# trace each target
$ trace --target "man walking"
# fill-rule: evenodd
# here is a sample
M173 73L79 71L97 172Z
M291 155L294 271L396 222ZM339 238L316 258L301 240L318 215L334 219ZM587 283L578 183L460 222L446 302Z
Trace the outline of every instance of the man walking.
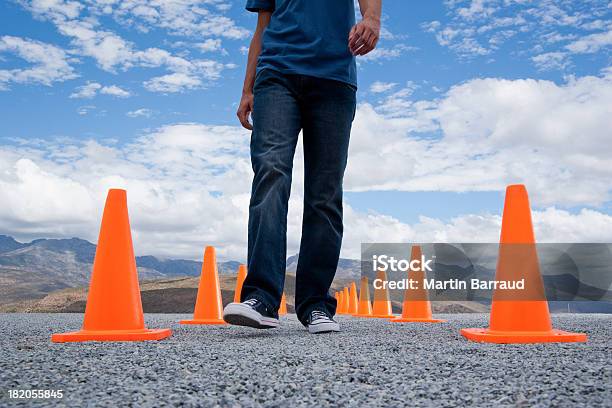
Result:
M381 0L358 0L363 19L355 25L354 0L247 0L246 9L258 13L258 23L250 45L242 98L237 114L243 126L251 131L251 158L254 174L249 211L248 238L248 273L242 288L241 303L231 303L224 309L224 318L228 323L259 328L278 327L278 310L283 290L286 265L286 240L287 216L294 154L299 134L303 130L304 170L304 207L302 233L297 270L295 300L298 319L313 333L339 331L339 324L333 320L337 301L328 293L337 268L343 234L342 185L346 165L351 127L355 115L357 78L355 56L368 54L377 45L380 29Z

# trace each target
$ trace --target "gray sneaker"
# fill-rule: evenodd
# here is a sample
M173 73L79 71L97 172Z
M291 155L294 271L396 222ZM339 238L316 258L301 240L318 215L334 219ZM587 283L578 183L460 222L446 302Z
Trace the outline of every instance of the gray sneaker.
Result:
M308 317L307 321L307 325L309 333L314 334L333 332L339 332L340 328L339 324L335 321L326 313L322 311L318 310L313 310Z
M269 311L263 303L257 299L248 299L241 303L230 303L224 308L223 318L226 322L233 325L253 327L253 328L264 329L275 328L279 326L278 315Z

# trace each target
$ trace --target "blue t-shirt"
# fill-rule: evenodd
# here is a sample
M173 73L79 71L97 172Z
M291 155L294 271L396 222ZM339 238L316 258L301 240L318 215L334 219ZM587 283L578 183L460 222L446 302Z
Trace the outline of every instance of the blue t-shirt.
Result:
M246 8L250 11L273 11L270 22L263 35L262 50L258 60L257 71L269 68L283 73L307 75L322 78L341 81L357 86L355 57L351 53L348 46L348 37L351 29L355 23L355 13L354 0L247 0Z

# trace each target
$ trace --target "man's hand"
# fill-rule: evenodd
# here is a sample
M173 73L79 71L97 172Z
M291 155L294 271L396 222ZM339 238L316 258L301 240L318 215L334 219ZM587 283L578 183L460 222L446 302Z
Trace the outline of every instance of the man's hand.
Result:
M349 35L349 48L352 54L356 56L359 55L365 55L374 49L378 42L380 34L380 20L372 17L366 17L353 27Z
M237 113L239 120L243 127L249 130L253 130L253 127L249 121L249 116L253 109L253 102L254 98L253 93L243 93L241 99Z

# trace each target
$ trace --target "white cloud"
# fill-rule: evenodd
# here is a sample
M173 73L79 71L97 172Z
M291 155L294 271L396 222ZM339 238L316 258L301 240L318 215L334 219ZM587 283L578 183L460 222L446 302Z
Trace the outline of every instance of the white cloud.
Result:
M90 193L86 187L75 181L63 175L43 170L32 160L16 156L14 152L2 151L2 165L3 175L0 179L0 194L3 200L8 206L1 216L4 230L11 230L11 223L21 223L20 232L25 234L29 230L38 230L43 231L50 228L57 233L61 233L61 229L69 225L87 221L87 213L92 210ZM8 196L12 194L17 194L12 198ZM64 221L69 224L61 225Z
M566 68L569 64L568 56L567 53L561 52L550 52L548 53L540 54L532 57L532 61L534 62L538 69L543 70L550 70L555 69L562 70Z
M469 192L503 190L508 183L526 182L532 198L537 237L541 241L611 241L612 217L590 208L571 213L564 206L594 206L611 200L610 108L612 104L612 69L599 76L573 78L562 84L528 79L509 80L488 78L466 81L433 100L414 100L413 83L401 88L388 83L373 84L371 92L387 92L379 105L359 105L351 142L351 154L346 179L346 190L359 191L388 190ZM29 140L0 148L0 230L20 237L81 236L95 241L105 193L109 187L127 187L137 252L198 259L205 244L218 245L222 256L243 260L246 252L246 224L251 172L248 156L248 133L239 127L211 126L189 123L164 126L123 145L65 139L53 141ZM40 0L25 2L37 16L51 20L70 41L76 54L93 58L105 71L118 72L139 66L163 71L144 84L151 92L174 92L204 87L232 66L212 60L192 59L157 48L142 49L105 28L98 22L107 16L143 31L158 27L177 35L194 35L207 51L220 50L222 40L247 36L232 21L215 18L228 5L207 1L87 0L83 2ZM448 1L461 19L449 25L436 22L427 25L441 44L462 53L484 55L500 47L512 33L546 26L542 40L559 48L539 50L533 61L543 67L563 63L560 54L594 50L605 45L606 37L569 37L548 29L562 25L580 26L594 31L606 28L596 21L573 12L547 8L533 7L514 16L500 15L499 1ZM384 214L358 212L347 205L344 255L356 256L361 241L497 241L501 218L496 214L465 214L446 221L425 216L410 225ZM298 150L289 222L289 253L297 251L299 242L303 158ZM74 93L86 96L101 93L125 95L124 89L92 83ZM381 49L368 58L394 58L411 49L403 45ZM125 114L131 117L149 117L153 111L143 107ZM0 84L9 83L12 73L0 70ZM93 105L79 107L79 114L98 113ZM538 5L534 2L515 0L504 4ZM564 47L576 42L574 49Z
M170 93L179 92L186 89L195 89L202 86L202 82L198 77L183 73L175 73L166 75L153 78L150 80L146 81L144 85L146 89L153 92Z
M140 108L133 111L130 111L126 113L127 116L132 118L143 117L149 118L153 116L154 113L153 110L146 108Z
M78 77L70 63L73 60L68 56L64 50L53 45L25 38L10 36L2 36L0 39L0 54L8 52L16 55L32 65L26 68L5 69L0 71L0 89L7 88L9 83L37 83L49 86L55 82L61 82Z
M114 73L120 70L127 70L135 67L164 68L169 72L145 82L146 89L173 92L204 87L210 82L219 79L223 70L232 68L234 64L225 64L209 59L189 59L185 57L174 55L167 51L159 48L138 49L133 43L104 28L96 16L110 14L121 19L127 18L145 21L150 24L178 33L202 36L212 35L229 38L241 38L246 33L235 26L232 21L209 11L210 1L187 1L154 3L134 0L127 2L120 2L113 0L94 1L90 0L85 4L77 7L70 2L55 0L44 0L24 1L20 2L37 17L52 21L61 34L71 39L72 51L78 55L93 58L101 69ZM99 91L121 97L128 97L125 92L113 87ZM221 40L205 39L203 44L210 48Z
M469 7L463 7L458 9L457 11L460 16L469 20L472 20L478 18L485 18L491 16L495 12L495 8L490 5L494 3L486 0L471 0Z
M573 78L562 84L532 79L507 80L495 78L475 79L455 86L435 100L414 100L412 83L393 93L379 105L360 104L354 124L345 186L347 191L371 191L383 190L468 192L479 191L503 191L507 184L525 183L531 195L538 241L611 241L612 217L593 207L611 200L612 180L609 107L612 103L612 68L597 76ZM189 123L164 126L123 145L63 139L54 141L24 140L0 148L0 231L26 238L45 236L80 236L95 241L106 189L113 187L127 187L137 253L198 259L205 244L217 245L225 258L244 259L246 250L246 227L251 174L248 132L236 126L211 126ZM464 214L446 221L423 215L418 222L407 224L385 214L359 212L347 205L343 256L355 256L362 241L497 241L500 221L498 214ZM288 225L289 254L298 250L301 222L303 175L303 154L298 147ZM589 208L567 212L566 206Z
M343 256L360 259L359 247L361 242L433 242L468 243L499 242L502 218L500 214L467 214L455 217L447 221L425 216L419 217L419 221L411 224L404 223L391 216L374 213L359 213L349 207L345 212L345 237L343 241ZM609 242L612 237L612 216L598 211L586 209L573 213L553 207L549 207L542 210L532 210L532 215L536 240L540 243L579 242Z
M582 24L580 28L587 30L602 30L609 26L611 22L600 19L596 20L594 20L587 23Z
M72 45L77 47L78 54L94 58L101 68L107 71L114 72L117 66L127 68L133 65L135 57L132 44L112 32L101 29L91 22L87 21L72 20L58 23L58 29L61 34L72 38Z
M45 16L46 17L57 21L58 20L73 19L79 16L84 7L80 2L67 0L16 0L35 15L41 17Z
M205 86L207 82L219 79L223 70L230 67L214 60L204 59L188 59L174 55L165 50L157 48L148 48L144 50L136 50L132 43L126 41L114 34L106 31L96 31L91 23L83 22L60 23L60 30L63 34L73 37L73 44L79 48L81 53L95 59L102 69L113 72L118 68L125 70L135 66L155 68L164 67L171 73L145 81L145 88L151 91L168 92L176 92L188 89L195 89Z
M227 53L222 47L222 41L219 39L214 39L210 38L212 39L208 39L203 42L197 44L197 47L203 52L225 51L225 53Z
M364 103L358 108L351 144L351 157L346 178L346 189L356 191L387 190L425 191L501 191L505 185L520 182L527 184L536 205L599 205L612 199L612 169L608 164L612 152L610 143L612 124L608 108L612 103L612 71L608 70L598 77L590 76L572 79L561 86L549 81L531 80L475 79L452 88L439 100L421 101L398 97L384 101L378 108Z
M390 83L386 82L376 81L370 86L370 92L375 93L383 93L391 90L397 86L399 84L395 83Z
M514 36L521 35L521 53L534 53L532 60L540 69L565 69L567 64L561 60L560 53L593 53L610 44L610 26L604 22L610 19L610 8L607 2L598 0L586 0L578 2L545 0L541 1L493 0L471 0L469 1L445 1L451 20L445 23L435 20L421 24L424 30L435 35L439 45L453 49L461 58L468 58L489 55L499 50ZM603 29L607 27L608 32L584 35L584 31ZM573 30L568 35L567 30ZM576 40L579 35L583 37Z
M385 99L381 103L377 105L377 111L388 117L400 117L406 115L411 109L414 103L409 99L418 87L418 85L411 81L407 81L406 86L399 90L387 95Z
M83 116L87 115L96 109L96 106L94 105L86 105L78 107L77 112L78 115Z
M567 49L572 52L581 54L588 53L595 53L601 50L601 49L612 45L612 29L606 32L596 33L583 37L571 43L566 46Z
M131 96L130 92L123 89L115 85L110 85L112 86L105 86L100 89L100 93L117 97L122 98L126 98Z
M90 82L85 85L78 87L70 96L70 98L90 99L96 96L97 92L102 86L101 84L94 82Z
M0 230L22 237L49 236L80 236L95 241L106 190L111 187L128 188L130 212L138 252L170 256L199 257L204 244L218 244L223 254L230 252L232 257L244 257L248 195L251 171L248 156L248 134L238 127L207 126L195 124L178 124L160 128L124 146L65 140L52 141L28 140L17 146L0 146L0 199L3 203L0 209Z
M549 206L533 213L539 241L580 241L609 240L611 216L587 208L575 214L559 209L558 205L591 205L610 199L609 136L609 116L606 111L612 91L607 74L600 77L583 77L560 86L548 81L479 79L454 87L439 101L413 101L403 113L390 117L367 105L360 106L355 123L345 187L349 190L401 189L411 191L456 191L503 190L508 183L526 182L535 206ZM248 133L237 127L215 127L196 124L179 124L160 128L124 146L105 145L95 142L58 142L24 141L22 145L0 147L0 198L5 204L0 211L0 229L19 236L76 235L94 240L98 221L90 216L99 213L107 187L128 187L135 240L139 253L198 258L202 245L217 244L226 257L243 259L246 245L246 224L251 172L248 156ZM384 214L360 213L346 206L345 256L354 256L361 241L496 241L499 233L499 215L464 215L446 221L423 216L418 223L409 225ZM298 152L289 220L289 252L297 251L299 242L303 156ZM426 132L442 132L442 138L422 138ZM52 205L39 206L41 194ZM59 197L71 197L64 207ZM404 97L410 99L411 93L400 89ZM41 180L47 183L39 193Z
M230 9L229 4L207 0L156 1L142 0L119 1L115 0L89 0L94 12L105 14L111 14L118 22L127 26L135 26L142 31L147 31L153 28L159 28L167 30L169 34L176 35L200 37L218 36L233 39L241 39L249 36L249 31L237 25L235 21L222 14Z
M70 98L89 99L93 98L99 93L113 96L121 98L126 98L131 96L130 92L123 89L115 85L108 86L104 86L96 82L89 82L84 85L77 88L70 96Z
M0 146L0 231L25 239L44 236L80 236L95 242L107 188L126 188L135 246L137 254L153 254L158 256L200 258L203 245L217 245L222 258L243 260L246 256L246 237L251 171L248 155L249 134L239 127L213 126L187 123L164 126L125 145L102 144L94 141L60 140L49 142L37 140L22 141L18 146ZM467 214L444 220L423 216L411 225L384 214L359 212L346 205L343 256L358 257L360 242L496 242L499 238L500 214ZM533 213L538 242L609 242L612 238L612 216L586 209L573 214L552 206ZM303 156L299 148L295 172L288 226L288 250L290 254L298 251L302 206L301 163Z
M396 59L406 52L413 51L418 48L412 46L408 46L404 44L397 44L390 47L378 46L374 50L367 54L363 56L358 56L358 61L375 61Z
M229 4L213 0L189 0L167 1L132 0L127 1L113 0L86 0L82 2L66 0L16 0L37 17L47 19L57 23L86 17L92 21L100 17L111 16L122 25L136 28L141 31L146 32L153 28L159 28L165 30L172 35L200 37L208 37L213 36L234 39L241 39L249 36L249 30L239 26L231 19L224 15L230 8Z

